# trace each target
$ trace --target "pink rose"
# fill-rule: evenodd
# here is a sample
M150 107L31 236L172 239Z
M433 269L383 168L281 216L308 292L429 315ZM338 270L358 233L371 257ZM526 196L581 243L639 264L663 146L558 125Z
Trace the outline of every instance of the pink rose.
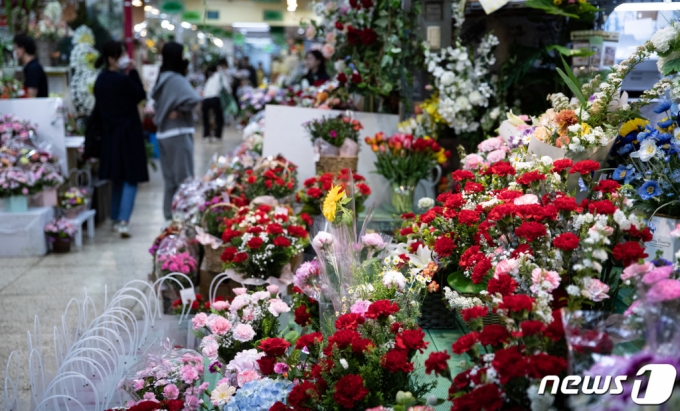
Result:
M490 138L481 142L478 146L479 151L484 152L488 152L492 151L497 150L505 143L502 137L493 137L495 138Z
M494 277L497 278L499 274L504 273L509 274L514 272L518 269L518 264L516 259L504 259L499 262L496 266L494 272Z
M532 272L532 276L531 276L533 285L531 287L531 291L537 294L542 290L549 292L551 292L559 286L560 282L560 277L558 273L554 271L549 271L539 268L535 268Z
M316 36L317 32L315 27L312 25L311 25L307 27L305 31L305 35L308 40L313 40Z
M523 205L539 204L539 200L537 196L533 194L526 194L524 195L514 199L514 204L518 206Z
M233 333L234 339L241 342L247 342L253 340L251 339L255 336L255 332L250 324L244 324L242 323L234 328Z
M326 35L326 43L330 44L335 45L336 41L336 34L335 32L331 32Z
M290 311L290 308L286 303L279 299L272 299L271 301L270 299L270 304L268 309L270 313L276 317L278 317L281 313L285 313Z
M654 269L650 272L644 275L643 280L644 284L650 285L669 278L674 269L674 266L670 265L668 266L659 267Z
M178 398L179 392L179 390L176 385L172 384L169 384L164 387L163 391L165 399L173 400Z
M600 302L604 300L609 298L608 294L610 287L599 280L593 278L587 277L582 280L582 284L581 295L595 302Z
M487 154L487 161L491 163L494 163L505 159L506 157L506 151L501 149L497 150L495 150Z
M654 269L654 265L650 262L645 262L642 264L638 264L636 263L629 266L624 269L621 275L621 279L625 281L641 274L644 274Z
M247 290L247 289L242 287L240 288L235 288L232 290L236 296L246 294Z
M274 295L278 294L279 290L279 286L274 284L272 284L266 287L266 288L268 292L272 295Z
M224 335L232 328L232 324L228 320L221 316L217 316L212 322L208 324L211 331L212 332L219 335Z
M261 376L257 371L253 370L245 370L237 375L237 383L239 387L242 387L248 382L261 379Z
M476 154L469 154L462 160L463 166L464 169L469 170L476 170L484 161L484 159L480 156Z
M355 314L359 314L363 316L368 309L368 308L371 304L371 302L363 300L359 300L352 305L350 309L351 313Z
M207 315L204 313L197 313L192 320L192 325L194 330L197 330L204 327L207 323L208 319Z
M647 294L646 297L648 301L653 303L666 301L680 298L680 281L672 279L665 279L656 283Z
M216 301L212 303L212 308L213 308L218 311L222 311L227 310L230 306L230 304L226 301Z

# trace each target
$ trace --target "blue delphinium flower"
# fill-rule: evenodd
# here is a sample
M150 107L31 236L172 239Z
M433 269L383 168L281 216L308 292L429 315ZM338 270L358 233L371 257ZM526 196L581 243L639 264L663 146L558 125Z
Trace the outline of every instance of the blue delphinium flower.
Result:
M673 119L666 119L668 120L661 121L657 123L660 128L664 129L670 127L673 123L674 122Z
M285 380L275 380L268 378L250 381L244 384L235 394L224 407L222 411L268 411L271 406L278 401L285 401L292 388L292 382Z
M626 144L622 147L617 150L617 152L619 155L623 155L628 153L632 151L633 147L632 144L628 143L630 144Z
M635 176L635 171L631 165L626 165L620 164L616 169L613 174L613 179L618 181L623 180L625 184L629 184Z
M676 183L680 183L680 169L677 169L672 172L671 171L670 178Z
M638 189L638 193L643 200L648 200L654 197L662 196L663 192L656 181L650 180L646 182Z
M670 139L673 137L671 134L667 133L659 133L656 138L660 141L666 142L671 140Z
M673 104L669 101L661 101L655 106L653 111L657 114L660 114L670 109L672 105Z

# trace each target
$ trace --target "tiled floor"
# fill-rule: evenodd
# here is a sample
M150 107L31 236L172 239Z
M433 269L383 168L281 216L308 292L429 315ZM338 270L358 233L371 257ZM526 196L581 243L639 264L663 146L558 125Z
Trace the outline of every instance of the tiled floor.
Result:
M162 208L163 186L160 170L152 174L150 183L140 185L131 222L131 239L122 239L110 231L108 224L97 227L95 239L84 238L83 248L64 255L49 254L45 257L0 259L0 339L0 369L3 374L10 353L14 350L18 352L22 365L22 376L20 380L21 400L19 411L28 410L29 386L26 370L28 352L27 347L27 331L33 329L34 316L39 315L43 337L43 352L46 375L54 373L54 358L52 344L52 329L61 322L61 317L70 299L74 297L81 298L85 289L95 302L100 313L106 286L110 294L132 279L146 279L152 267L148 250L163 224ZM226 129L222 143L206 143L199 138L195 139L195 175L203 175L211 157L215 152L226 153L233 150L240 142L241 133L234 129ZM0 394L0 410L4 410L4 395ZM4 387L0 384L0 393Z

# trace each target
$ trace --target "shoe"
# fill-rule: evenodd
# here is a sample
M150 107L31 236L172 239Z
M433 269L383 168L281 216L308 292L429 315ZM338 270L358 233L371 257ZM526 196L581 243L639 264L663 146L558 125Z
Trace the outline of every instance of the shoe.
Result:
M119 227L120 223L119 221L113 221L111 227L111 231L116 232L117 232Z
M120 234L121 238L130 238L131 236L129 232L129 224L126 222L121 222L118 226L118 233Z

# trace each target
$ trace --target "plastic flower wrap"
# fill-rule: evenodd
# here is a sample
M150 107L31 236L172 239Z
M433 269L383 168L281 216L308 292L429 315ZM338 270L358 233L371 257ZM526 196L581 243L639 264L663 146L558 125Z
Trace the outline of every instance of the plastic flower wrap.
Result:
M52 237L67 238L73 238L77 230L73 223L63 217L58 219L53 219L45 226L44 230L47 235Z
M241 207L233 218L224 218L224 224L225 228L221 236L222 240L226 246L222 255L222 259L225 263L225 267L235 270L245 278L264 280L268 278L283 278L282 271L287 264L291 263L292 258L301 253L308 242L309 233L302 225L302 220L285 207L274 207L264 204L259 206L253 205ZM292 273L283 273L288 275L292 277ZM293 280L290 278L283 281Z
M336 174L330 173L325 173L320 176L311 177L303 182L304 188L298 191L296 195L296 202L304 204L302 211L310 215L318 215L322 214L322 201L327 195L332 186L339 186L344 191L347 184L350 178L350 169L344 169ZM353 189L355 205L358 213L364 209L363 204L371 193L371 190L364 177L358 174L351 174L354 185Z
M248 292L245 288L238 288L234 290L236 296L231 303L224 301L212 303L210 315L199 313L192 320L192 327L202 339L200 347L202 352L211 362L218 361L223 365L229 364L239 352L255 348L260 340L264 338L272 338L278 335L280 314L290 312L290 307L277 297L278 287L270 284L267 291Z
M66 191L60 194L59 199L59 206L64 209L67 210L87 205L90 201L90 197L87 189L75 187L71 187Z
M247 169L244 174L242 182L245 186L245 191L246 197L252 199L262 196L271 196L279 200L284 198L293 194L297 184L297 166L281 156L275 157L262 158L252 169Z
M4 145L9 140L16 137L24 139L28 138L35 134L37 126L27 121L10 114L7 114L0 116L0 142Z
M198 224L200 217L200 209L203 205L205 201L205 197L204 193L208 186L198 179L192 179L182 183L173 198L171 207L173 216L173 219L189 223Z
M185 409L199 409L200 399L208 386L207 382L202 383L204 372L204 359L197 351L173 348L168 340L161 345L154 346L146 354L143 361L133 366L127 373L119 385L138 403L146 401L166 401L179 400L184 401Z

